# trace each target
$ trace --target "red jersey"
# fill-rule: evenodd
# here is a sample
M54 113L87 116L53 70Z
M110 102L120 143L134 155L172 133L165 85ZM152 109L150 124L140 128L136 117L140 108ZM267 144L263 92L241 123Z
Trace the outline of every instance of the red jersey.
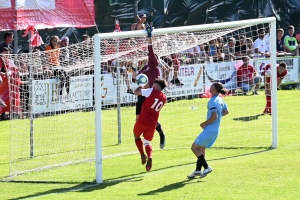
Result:
M140 114L137 120L140 123L148 127L152 127L155 128L157 124L159 116L159 113L164 104L165 104L166 100L167 99L165 94L160 91L157 90L152 88L147 88L149 89L142 89L142 95L145 96L146 96L146 98L142 106L142 109Z
M238 85L242 83L243 82L241 81L248 81L249 80L253 79L253 75L255 71L254 67L250 65L249 65L246 67L245 68L242 64L242 67L241 65L237 71L237 83ZM238 79L243 79L241 80Z
M278 69L279 65L276 65L277 69L277 80L279 79L283 79L287 74L287 70L286 68L284 72L280 74L278 73ZM265 67L264 71L264 75L266 74L266 70L267 72L270 68L271 70L271 65L269 64ZM272 82L271 81L271 77L265 77L265 81L268 83Z
M149 84L150 89L151 88L155 80L156 79L160 77L160 72L158 66L158 61L153 51L153 49L152 45L148 45L148 52L149 50L148 57L148 65L144 66L139 72L138 74L143 74L147 75Z

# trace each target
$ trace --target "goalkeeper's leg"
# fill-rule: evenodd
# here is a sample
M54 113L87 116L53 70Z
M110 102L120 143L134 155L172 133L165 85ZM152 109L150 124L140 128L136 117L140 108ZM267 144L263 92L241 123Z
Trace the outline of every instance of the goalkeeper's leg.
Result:
M157 123L156 130L159 134L160 136L160 148L163 149L164 149L166 141L165 135L161 127L161 125L158 121Z

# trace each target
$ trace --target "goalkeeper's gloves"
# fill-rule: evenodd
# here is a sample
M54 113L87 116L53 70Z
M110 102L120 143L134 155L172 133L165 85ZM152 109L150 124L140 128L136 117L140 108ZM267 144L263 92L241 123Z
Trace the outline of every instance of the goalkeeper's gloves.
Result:
M150 25L147 23L146 24L146 29L145 29L147 33L147 37L150 38L152 37L152 32L154 28L152 25L154 24L151 22Z

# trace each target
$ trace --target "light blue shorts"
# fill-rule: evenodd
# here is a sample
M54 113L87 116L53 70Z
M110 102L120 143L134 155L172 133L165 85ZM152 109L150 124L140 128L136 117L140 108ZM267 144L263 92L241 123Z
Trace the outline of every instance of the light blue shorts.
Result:
M217 132L213 131L205 130L204 128L204 131L198 135L199 136L195 139L194 143L200 146L202 146L206 148L208 148L212 147L212 146L215 142L217 138L218 134Z

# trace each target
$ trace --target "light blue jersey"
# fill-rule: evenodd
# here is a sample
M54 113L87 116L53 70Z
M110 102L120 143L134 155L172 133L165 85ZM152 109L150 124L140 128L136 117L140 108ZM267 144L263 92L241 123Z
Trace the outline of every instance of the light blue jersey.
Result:
M217 112L217 114L218 118L213 122L207 125L202 132L196 139L195 142L197 145L202 146L206 148L210 148L213 145L217 138L219 133L219 129L223 111L227 110L227 106L226 104L221 97L217 96L213 96L209 101L207 107L208 110L206 119L210 118L213 112Z

